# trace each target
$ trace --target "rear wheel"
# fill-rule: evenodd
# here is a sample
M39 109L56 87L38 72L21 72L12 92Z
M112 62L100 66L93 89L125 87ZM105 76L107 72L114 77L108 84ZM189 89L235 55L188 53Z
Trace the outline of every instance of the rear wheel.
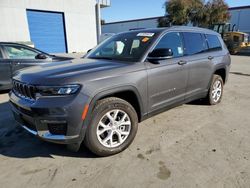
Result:
M217 75L213 75L212 81L210 87L207 98L206 99L207 102L211 105L215 105L221 102L223 93L223 86L224 84L222 79L221 76Z
M92 115L92 119L87 129L85 137L85 145L94 153L100 156L106 156L115 154L120 152L126 149L132 142L136 134L138 126L138 120L136 112L132 106L127 102L121 99L112 97L113 98L107 98L102 100L98 102L93 111Z

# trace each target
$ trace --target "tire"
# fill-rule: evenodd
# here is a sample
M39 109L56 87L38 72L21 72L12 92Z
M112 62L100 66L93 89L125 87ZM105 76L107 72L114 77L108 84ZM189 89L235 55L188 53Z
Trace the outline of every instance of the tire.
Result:
M220 103L222 99L223 93L223 88L224 84L223 80L220 75L215 75L217 74L213 75L209 90L206 100L206 102L210 105L215 105ZM216 84L220 84L220 86L216 87ZM217 88L217 91L215 91L216 89ZM216 95L218 96L215 96Z
M98 101L92 112L92 118L88 127L86 131L84 142L86 147L88 147L90 151L94 153L99 156L107 156L116 154L126 149L132 142L137 132L138 126L138 119L137 114L131 104L124 100L115 97L111 97Z
M82 143L72 143L74 144L69 144L66 146L68 150L74 152L78 152L80 148L81 144Z

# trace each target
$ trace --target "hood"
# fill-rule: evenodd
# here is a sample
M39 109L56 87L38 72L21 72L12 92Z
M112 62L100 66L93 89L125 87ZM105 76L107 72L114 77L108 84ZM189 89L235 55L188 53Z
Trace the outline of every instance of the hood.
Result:
M80 81L80 78L84 76L88 75L91 73L99 73L108 70L121 67L126 66L127 64L123 62L114 62L107 60L82 59L78 59L76 60L72 60L70 64L68 61L60 62L38 66L33 67L19 71L13 78L14 79L25 83L32 84L36 84L38 85L43 84L51 85L60 83L64 83L65 80L71 80Z

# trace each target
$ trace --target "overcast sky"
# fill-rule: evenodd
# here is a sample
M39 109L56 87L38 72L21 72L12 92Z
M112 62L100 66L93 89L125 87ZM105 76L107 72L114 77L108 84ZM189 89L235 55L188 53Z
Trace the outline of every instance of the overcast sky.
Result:
M111 0L111 7L105 8L102 9L101 14L102 12L102 17L106 22L106 23L110 22L126 20L135 19L146 18L150 17L163 16L165 12L164 11L163 5L165 1L166 0ZM250 5L250 0L226 0L230 7Z

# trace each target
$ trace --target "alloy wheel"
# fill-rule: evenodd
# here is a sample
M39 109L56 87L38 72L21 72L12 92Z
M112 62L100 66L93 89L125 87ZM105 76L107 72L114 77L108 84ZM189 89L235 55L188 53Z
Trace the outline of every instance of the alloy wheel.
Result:
M221 81L217 80L216 80L213 85L212 96L212 98L215 103L219 101L221 97L222 93L222 85Z
M118 109L113 109L115 110L108 111L100 120L98 124L96 132L98 140L103 146L110 148L114 148L120 146L128 137L130 133L131 129L131 122L130 118L127 113L123 111Z

